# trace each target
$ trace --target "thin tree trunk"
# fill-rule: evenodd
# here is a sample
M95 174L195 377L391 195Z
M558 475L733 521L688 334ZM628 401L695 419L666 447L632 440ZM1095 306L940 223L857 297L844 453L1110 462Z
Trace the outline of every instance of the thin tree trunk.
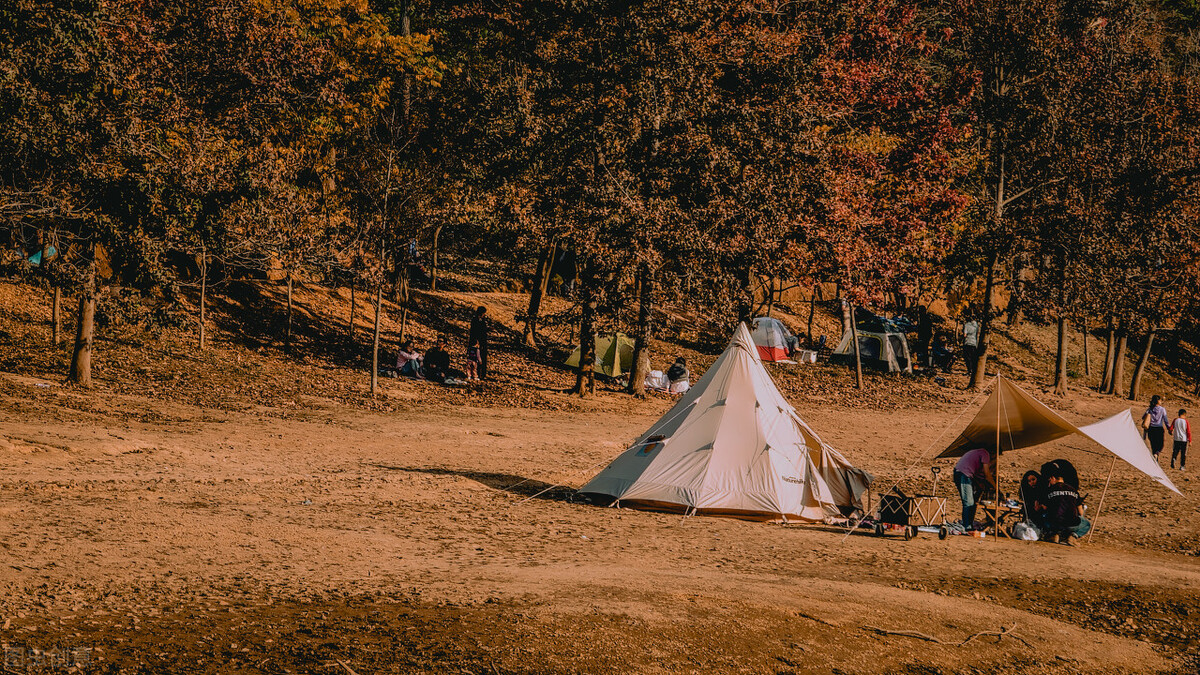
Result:
M1125 361L1125 355L1128 344L1128 335L1123 327L1119 333L1114 356L1113 375L1108 388L1105 393L1115 395L1120 388L1123 380Z
M351 298L350 299L350 313L348 327L348 331L349 341L353 344L355 336L356 295L356 280L352 277L350 281Z
M205 330L206 312L206 290L207 268L207 253L202 249L200 269L201 284L200 288L199 307L199 321L198 342L199 350L203 351L206 347L206 334Z
M856 388L862 390L864 385L863 377L861 356L856 319L852 310L850 311L851 335L855 360ZM849 304L843 299L843 307L849 307Z
M409 270L407 268L401 273L399 298L401 305L401 324L399 338L401 344L406 341L407 321L411 295Z
M536 348L537 329L540 312L540 306L548 289L550 273L557 250L557 241L551 241L539 262L536 275L530 296L523 333L523 342L527 347Z
M815 314L815 309L818 295L820 292L820 283L814 283L810 300L810 308L807 325L807 345L810 350L815 346L813 336L813 326Z
M1084 366L1084 374L1086 378L1090 378L1090 358L1088 338L1088 331L1087 320L1084 318L1082 325L1081 334L1082 332L1082 347Z
M286 320L285 343L285 350L291 351L292 329L293 305L293 275L289 268L286 279Z
M851 330L852 330L854 324L851 309L849 303L845 297L841 297L841 315L843 334Z
M437 291L437 286L439 263L439 241L440 235L443 225L439 224L433 229L432 242L430 278L430 291Z
M1116 329L1112 317L1109 317L1106 338L1106 348L1104 360L1104 368L1099 390L1102 394L1107 391L1111 382L1114 362L1113 357L1115 351L1116 335Z
M580 275L579 283L582 306L579 334L580 358L577 373L576 385L571 393L575 393L583 398L595 393L595 375L594 368L596 355L595 350L595 317L598 304L591 276Z
M370 386L370 392L373 397L378 393L379 385L378 381L379 367L379 352L381 317L382 287L382 283L377 284L374 302L374 315L372 359Z
M1067 392L1067 321L1064 314L1060 313L1057 322L1058 335L1057 344L1057 356L1055 369L1054 388L1055 395L1060 396L1065 396Z
M640 287L638 320L633 357L633 369L628 383L627 392L639 398L645 398L645 383L650 367L650 355L649 340L651 332L651 321L654 287L655 281L648 263L643 262L641 266L639 283Z
M91 361L94 339L94 321L97 297L95 247L93 246L84 285L79 295L79 308L75 343L68 380L81 387L91 387Z
M769 280L767 291L768 295L767 300L766 316L769 318L772 316L776 295L775 291L776 279L773 275Z
M1129 400L1135 401L1140 399L1140 383L1150 357L1156 333L1156 328L1152 326L1148 329L1144 347L1137 362L1131 379L1131 383L1129 393Z
M980 383L986 376L985 372L989 346L991 339L991 326L993 310L992 299L994 287L997 256L996 252L992 251L989 256L984 295L982 306L976 365L969 382L968 389L977 390Z
M1025 264L1025 254L1019 254L1013 258L1014 269L1012 275L1013 291L1006 311L1007 315L1006 319L1007 325L1014 328L1022 325L1025 284L1023 277Z
M61 340L61 288L55 283L52 294L52 344L56 346L60 344Z

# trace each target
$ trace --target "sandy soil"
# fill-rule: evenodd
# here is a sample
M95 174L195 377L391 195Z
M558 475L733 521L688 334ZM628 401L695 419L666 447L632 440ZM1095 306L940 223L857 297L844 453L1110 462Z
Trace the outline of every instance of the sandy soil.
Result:
M875 538L822 526L786 526L598 508L575 502L570 489L581 485L667 408L667 400L635 401L611 394L561 410L445 405L426 382L388 381L390 413L314 401L304 408L215 409L112 392L81 394L29 376L5 375L0 380L0 637L10 651L88 646L94 672L249 672L669 673L1195 672L1200 665L1200 499L1193 474L1172 473L1186 496L1176 497L1118 465L1094 542L1077 547L966 537ZM927 486L929 462L921 453L948 440L969 417L960 406L928 401L922 408L882 412L846 408L834 401L799 406L802 416L855 463L877 474L879 485ZM1110 462L1074 443L1006 454L1001 471L1009 477L1057 455L1075 459L1095 506ZM1115 400L1084 396L1073 402L1067 416L1093 419L1120 409ZM969 636L1013 627L1008 637L980 636L959 647ZM916 631L940 642L876 631Z

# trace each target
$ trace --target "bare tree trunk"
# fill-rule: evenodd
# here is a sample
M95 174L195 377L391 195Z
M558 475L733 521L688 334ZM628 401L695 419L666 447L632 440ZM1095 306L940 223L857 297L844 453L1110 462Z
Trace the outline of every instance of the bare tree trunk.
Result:
M1087 319L1085 318L1082 323L1081 331L1082 335L1082 347L1084 366L1084 373L1085 377L1090 378L1090 358L1088 338L1088 330Z
M1109 387L1104 393L1115 395L1121 386L1123 379L1125 360L1125 356L1128 340L1128 336L1124 328L1120 328L1114 355L1113 373L1112 378L1109 383Z
M530 296L523 333L523 343L530 348L537 348L536 340L540 306L548 289L550 273L557 250L557 243L553 240L547 247L545 252L540 259Z
M595 375L594 368L596 355L595 348L596 335L595 330L595 317L598 305L594 283L590 275L580 275L579 281L582 306L579 335L580 355L576 383L571 393L575 393L583 398L595 393Z
M776 277L771 275L767 288L767 300L766 315L769 319L772 316L776 294Z
M94 339L94 324L97 296L95 249L93 244L86 278L79 295L79 308L75 343L68 380L81 387L91 387L91 361Z
M851 337L854 351L855 361L856 388L862 390L864 385L863 377L861 356L856 319L852 310L850 311ZM844 312L849 306L848 302L843 300Z
M53 345L57 346L61 341L61 288L55 283L52 294L52 333L51 340Z
M1106 348L1104 360L1104 369L1099 390L1102 394L1107 391L1112 378L1113 368L1114 363L1113 356L1115 352L1116 334L1116 329L1111 315L1108 321L1106 340Z
M1058 335L1057 344L1057 356L1055 369L1054 388L1055 395L1060 396L1065 396L1067 392L1067 375L1066 371L1067 363L1067 322L1064 314L1060 312L1057 322Z
M841 314L843 334L851 330L854 325L850 304L845 297L841 297Z
M206 334L205 330L206 312L206 291L207 269L207 256L206 251L202 249L200 269L200 276L199 319L198 344L199 350L203 351L206 347Z
M814 283L810 300L810 308L807 325L807 345L809 349L813 349L815 345L813 337L813 326L815 314L815 309L818 296L820 293L820 283Z
M374 304L374 316L372 358L370 385L370 392L373 397L378 393L379 385L378 381L379 365L379 353L380 337L382 290L382 283L376 285Z
M1006 309L1008 326L1016 328L1021 325L1023 317L1024 294L1026 285L1023 277L1026 258L1026 254L1022 253L1014 257L1013 261L1012 280L1013 288L1008 307Z
M432 237L431 254L430 283L430 291L437 291L437 286L439 263L439 241L440 235L443 225L439 224L434 228Z
M407 267L401 273L399 294L399 298L401 305L401 324L399 338L399 342L402 343L406 340L407 322L411 297L410 280L410 273Z
M350 312L348 328L348 333L350 342L353 343L355 335L356 296L356 279L351 278L350 283L351 296L350 301Z
M1139 400L1140 396L1140 383L1149 359L1150 358L1156 332L1156 328L1151 326L1147 332L1145 344L1137 362L1131 379L1131 383L1129 393L1129 400L1134 401Z
M286 278L286 320L285 343L285 350L291 351L292 329L293 305L293 275L289 268Z
M968 389L977 390L980 383L986 376L985 371L989 347L991 340L991 326L993 311L992 297L994 288L997 255L994 250L990 253L986 278L984 296L982 305L976 365L969 382Z
M638 398L645 398L645 381L650 368L650 355L649 340L651 332L651 322L653 297L655 281L648 263L642 262L640 272L640 284L638 321L633 358L633 368L626 391Z

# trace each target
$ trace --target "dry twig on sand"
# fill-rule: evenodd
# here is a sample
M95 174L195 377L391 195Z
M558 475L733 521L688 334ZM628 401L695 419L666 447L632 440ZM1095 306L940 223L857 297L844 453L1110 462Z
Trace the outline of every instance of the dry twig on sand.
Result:
M995 635L997 643L1007 636L1019 641L1028 647L1032 647L1027 641L1013 632L1017 627L1017 623L1013 625L996 631L982 631L971 635L960 642L948 642L936 637L915 631L909 631L905 630L897 631L866 625L862 626L863 629L882 635L890 635L914 638L944 645L950 645L960 647L964 646L976 638Z

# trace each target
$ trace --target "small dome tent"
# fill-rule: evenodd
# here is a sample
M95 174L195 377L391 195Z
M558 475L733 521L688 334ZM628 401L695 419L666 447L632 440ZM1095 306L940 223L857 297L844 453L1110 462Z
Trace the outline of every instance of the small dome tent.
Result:
M860 327L858 331L859 351L863 366L886 372L898 372L913 373L907 338L904 333L864 331ZM851 331L846 331L838 345L833 351L830 360L835 363L854 364L854 352L851 340Z
M761 360L765 362L784 362L790 359L792 345L795 339L792 334L780 320L768 317L759 317L752 320L751 335Z
M593 369L597 373L610 377L619 377L627 373L631 370L633 362L634 342L624 334L619 332L597 334L595 341L596 360ZM566 367L578 368L581 356L581 349L577 346L565 362Z
M816 521L847 514L862 508L862 498L873 477L851 465L839 452L818 437L777 389L762 364L746 324L740 324L726 350L682 399L634 443L580 490L595 503L761 520Z

